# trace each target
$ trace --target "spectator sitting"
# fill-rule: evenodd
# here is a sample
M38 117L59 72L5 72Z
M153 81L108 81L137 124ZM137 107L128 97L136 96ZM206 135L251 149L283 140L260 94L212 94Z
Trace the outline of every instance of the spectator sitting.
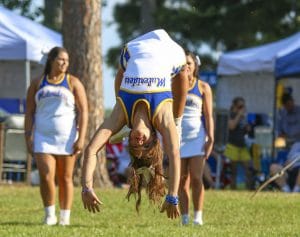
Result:
M279 178L274 181L277 186L284 192L292 192L290 191L296 192L300 192L300 160L299 160L289 168L285 174ZM296 142L292 147L289 153L288 152L287 160L284 165L288 164L299 157L300 155L300 142ZM283 166L277 163L275 163L270 166L270 174L271 176L275 174L280 171L283 167Z
M284 137L286 140L288 148L289 147L291 147L294 142L299 142L300 140L300 106L296 105L295 106L294 100L291 94L290 93L286 93L282 95L282 99L283 108L279 111L278 122L278 133L279 137Z

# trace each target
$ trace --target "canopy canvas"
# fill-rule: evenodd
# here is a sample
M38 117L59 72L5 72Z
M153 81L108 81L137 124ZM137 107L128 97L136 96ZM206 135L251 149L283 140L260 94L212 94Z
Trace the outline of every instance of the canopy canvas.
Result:
M23 106L23 102L26 96L26 92L32 78L35 78L42 73L43 67L40 63L43 53L47 53L52 48L56 46L62 46L62 36L58 33L40 24L7 9L0 5L0 81L1 85L0 90L0 107L6 106L5 109L13 113L20 113L24 112ZM14 105L10 106L14 101ZM21 108L18 110L13 108Z
M275 76L276 78L295 77L300 78L300 45L296 49L287 54L281 55L281 56L277 58L275 65ZM299 42L300 44L300 39L299 38Z
M50 49L55 46L62 46L62 38L60 34L44 26L25 17L19 15L1 6L0 7L0 60L28 60L36 62L39 62L42 57L42 52Z
M247 73L275 73L276 62L281 60L281 58L288 57L292 60L295 52L299 51L300 47L300 32L281 40L271 43L265 44L261 46L240 50L229 52L222 55L221 56L218 63L217 74L221 76L226 76L241 75ZM277 69L278 72L276 76L280 76L279 69ZM300 70L298 68L298 73Z
M272 116L274 114L275 98L275 89L278 81L274 78L281 79L280 83L284 86L293 88L293 95L296 102L300 102L300 91L299 80L290 79L300 75L300 33L296 33L290 37L271 43L255 47L225 53L220 57L217 70L218 78L218 82L216 91L217 107L229 109L232 99L236 96L242 96L246 99L248 111L252 113L265 113Z

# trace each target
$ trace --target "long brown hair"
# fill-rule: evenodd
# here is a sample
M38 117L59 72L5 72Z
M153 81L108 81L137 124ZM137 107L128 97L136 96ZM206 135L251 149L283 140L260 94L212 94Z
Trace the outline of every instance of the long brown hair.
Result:
M190 56L193 59L194 63L195 71L194 69L193 75L194 77L199 79L199 66L197 58L195 54L190 51L186 49L185 50L185 54L186 56Z
M129 190L126 196L129 202L131 194L138 195L136 202L136 211L139 212L139 208L141 203L141 193L143 186L146 190L146 192L150 201L154 203L159 203L161 199L165 194L165 187L163 175L163 163L162 165L163 157L163 153L161 145L156 136L152 143L151 147L146 150L141 151L136 149L129 144L129 152L131 156L130 170L128 179L128 183L130 184Z
M67 53L67 50L65 48L61 47L55 47L51 49L48 54L47 59L44 70L44 75L48 75L51 71L51 67L52 63L57 57L61 52L63 52Z

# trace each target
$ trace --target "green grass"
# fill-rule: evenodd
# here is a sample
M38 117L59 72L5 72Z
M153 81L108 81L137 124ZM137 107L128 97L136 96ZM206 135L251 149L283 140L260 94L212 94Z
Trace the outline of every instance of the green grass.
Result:
M41 222L44 214L38 188L22 186L0 186L0 237L34 236L68 237L121 236L132 236L136 237L145 236L166 236L170 237L179 236L199 236L212 237L219 236L223 237L230 236L239 237L243 236L272 237L300 236L300 195L279 193L263 192L258 194L254 199L250 199L251 193L240 191L207 191L204 213L204 226L200 227L191 225L183 227L179 225L179 220L168 220L165 214L159 213L158 209L150 205L144 196L140 215L135 213L134 198L128 203L125 198L126 190L114 189L96 190L104 204L101 213L91 214L84 210L81 203L80 190L76 187L71 219L72 225L67 227L57 226L43 226Z

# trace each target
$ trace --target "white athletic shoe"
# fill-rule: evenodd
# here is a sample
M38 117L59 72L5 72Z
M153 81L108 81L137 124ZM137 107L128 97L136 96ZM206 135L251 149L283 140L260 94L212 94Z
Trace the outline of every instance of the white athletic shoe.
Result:
M46 216L44 220L44 224L45 224L50 226L58 224L57 223L57 217L55 216Z
M59 222L59 225L66 226L70 225L70 219L61 218Z
M194 220L193 224L198 226L202 226L203 224L203 220L201 219L199 220Z

